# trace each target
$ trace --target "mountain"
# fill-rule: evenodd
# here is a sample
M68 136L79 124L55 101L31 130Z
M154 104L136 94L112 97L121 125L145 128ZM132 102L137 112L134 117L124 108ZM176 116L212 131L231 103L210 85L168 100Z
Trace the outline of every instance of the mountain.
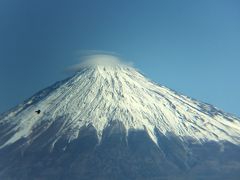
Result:
M240 179L240 119L224 112L211 105L197 101L173 91L163 86L158 85L146 78L132 67L121 63L114 58L107 56L101 56L82 64L78 68L78 72L73 76L57 83L39 92L21 104L0 116L0 179L15 180L21 179L25 180L40 179L58 180L62 179L97 180L130 180L191 179L208 180L219 179Z

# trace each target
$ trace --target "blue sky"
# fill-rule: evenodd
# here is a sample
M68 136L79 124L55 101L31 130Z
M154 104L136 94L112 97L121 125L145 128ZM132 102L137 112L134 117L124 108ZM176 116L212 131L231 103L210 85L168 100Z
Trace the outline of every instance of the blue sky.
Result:
M16 105L32 95L36 92L67 76L63 69L78 62L79 52L87 50L94 50L114 52L129 60L149 78L158 83L164 85L181 93L216 106L226 111L240 116L240 84L239 80L240 74L240 1L236 0L134 0L123 0L119 1L111 0L67 0L43 0L39 1L33 0L0 0L0 112L3 112Z

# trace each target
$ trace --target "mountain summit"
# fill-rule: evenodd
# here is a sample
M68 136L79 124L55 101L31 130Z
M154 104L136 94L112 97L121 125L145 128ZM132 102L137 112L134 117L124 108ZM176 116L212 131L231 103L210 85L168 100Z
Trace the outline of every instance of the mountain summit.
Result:
M132 67L122 63L116 58L104 55L91 57L91 60L83 63L77 67L77 74L63 81L58 82L50 87L41 91L23 103L0 116L0 179L111 179L180 179L197 177L201 179L212 179L221 177L234 178L240 175L240 158L232 155L239 155L240 133L240 120L232 115L227 114L208 104L202 103L177 93L165 87L153 83ZM205 170L210 174L205 174Z

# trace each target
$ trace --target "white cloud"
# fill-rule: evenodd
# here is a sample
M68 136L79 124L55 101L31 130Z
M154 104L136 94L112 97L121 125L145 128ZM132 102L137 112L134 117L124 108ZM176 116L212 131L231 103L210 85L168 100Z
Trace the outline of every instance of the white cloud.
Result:
M87 66L94 66L98 65L111 66L122 64L130 66L134 65L133 64L132 62L125 62L120 56L115 53L109 53L101 51L82 51L82 56L80 56L79 61L79 63L72 66L66 69L67 72L77 72L81 70L83 68ZM81 53L80 50L79 52ZM84 54L86 55L83 55Z

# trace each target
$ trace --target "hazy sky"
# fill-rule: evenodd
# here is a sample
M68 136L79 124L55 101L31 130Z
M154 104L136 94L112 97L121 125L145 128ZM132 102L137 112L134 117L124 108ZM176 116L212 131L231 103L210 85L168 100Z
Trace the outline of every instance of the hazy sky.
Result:
M78 62L79 52L87 50L98 50L118 53L127 60L134 62L135 67L139 69L149 78L158 83L166 86L179 92L202 101L210 103L226 111L240 116L240 35L240 0L234 0L124 0L64 0L0 0L0 113L5 111L21 102L38 91L67 76L63 69Z

